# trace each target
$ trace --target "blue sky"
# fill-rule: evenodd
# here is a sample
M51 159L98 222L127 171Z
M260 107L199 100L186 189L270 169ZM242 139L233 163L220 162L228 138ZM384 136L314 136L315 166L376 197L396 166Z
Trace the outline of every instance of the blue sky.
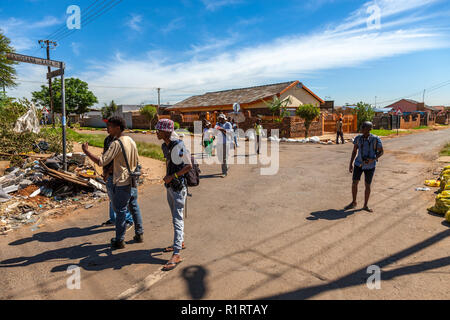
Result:
M189 96L206 92L295 80L299 80L324 99L334 99L337 105L364 101L382 106L404 97L422 101L423 89L427 89L424 102L431 105L450 105L450 0L383 0L367 1L345 0L288 1L212 0L150 1L130 0L73 0L69 1L19 0L1 0L0 27L11 40L18 53L44 57L45 52L37 45L37 40L45 38L60 29L51 39L60 40L57 48L51 52L52 58L66 62L68 76L78 77L87 82L102 104L111 100L125 104L156 103L156 87L162 88L162 102L175 103ZM45 82L46 67L22 64L17 67L21 86L8 93L17 97L31 97L30 93ZM69 16L66 11L70 5L78 5L81 9L82 22L81 29L67 35L66 20ZM93 20L94 13L110 3L118 3L109 11ZM379 12L379 24L374 25L376 16L368 22L368 18Z

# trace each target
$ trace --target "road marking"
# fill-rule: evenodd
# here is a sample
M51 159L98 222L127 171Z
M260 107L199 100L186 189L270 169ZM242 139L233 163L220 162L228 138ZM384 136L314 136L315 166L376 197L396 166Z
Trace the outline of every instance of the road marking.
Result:
M152 274L151 274L144 279L142 283L137 284L131 288L127 290L118 296L116 300L130 300L135 299L138 295L147 290L167 275L168 273L161 270L159 270Z

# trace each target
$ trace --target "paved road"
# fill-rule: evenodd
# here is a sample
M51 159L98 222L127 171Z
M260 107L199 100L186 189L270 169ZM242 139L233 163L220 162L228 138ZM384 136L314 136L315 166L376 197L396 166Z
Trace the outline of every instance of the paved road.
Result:
M433 201L433 192L416 192L415 188L422 185L424 179L430 177L438 165L432 162L441 146L450 139L450 130L442 130L384 140L386 154L377 168L371 205L376 211L372 214L359 211L345 212L341 210L350 200L351 175L347 171L352 145L281 145L280 172L275 176L260 176L259 165L233 165L228 179L214 177L219 171L219 165L201 167L205 177L199 187L191 190L194 195L188 205L188 217L186 223L186 250L182 253L185 260L174 272L166 273L159 271L170 255L161 253L161 248L171 243L172 229L163 186L150 186L141 190L140 200L145 226L145 244L132 244L132 233L127 235L128 244L125 250L111 252L107 244L113 235L113 230L97 227L107 216L106 203L86 211L81 211L47 222L43 228L33 233L29 227L0 238L0 299L12 299L238 299L268 298L279 299L450 299L449 225L442 223L443 219L427 213L426 209ZM368 290L366 268L374 264L381 267L381 290ZM81 290L67 290L66 282L70 275L66 271L71 264L81 267Z

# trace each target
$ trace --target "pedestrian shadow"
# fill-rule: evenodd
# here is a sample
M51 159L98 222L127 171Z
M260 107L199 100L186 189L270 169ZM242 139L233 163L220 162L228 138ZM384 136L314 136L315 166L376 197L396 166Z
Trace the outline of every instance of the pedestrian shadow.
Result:
M330 209L329 210L319 211L313 212L309 214L312 215L306 218L306 219L311 221L318 220L335 220L344 219L351 215L356 214L354 213L362 211L362 209L354 210L349 210L347 211L343 209L342 210Z
M95 271L109 269L117 270L129 265L138 264L158 264L162 265L166 263L168 259L160 259L155 256L156 253L162 253L163 248L159 248L150 250L120 251L112 251L109 244L93 245L89 242L74 246L47 251L33 256L12 258L0 262L0 268L6 268L23 267L41 263L50 262L56 260L72 260L73 262L54 267L51 272L66 272L68 267L74 264L86 270Z
M142 264L149 265L165 265L168 261L168 259L161 259L156 257L155 253L160 253L165 249L159 248L148 250L122 251L112 251L109 247L102 250L95 250L89 255L80 260L76 265L87 271L100 271L108 269L119 270L127 266ZM68 267L73 264L69 263L52 268L51 272L66 272Z
M9 243L10 246L16 246L25 244L33 241L42 242L59 242L69 238L76 238L95 235L102 233L110 232L116 230L113 228L103 228L99 225L85 228L69 228L52 232L42 232L34 234L32 237L25 238L18 240Z
M201 266L189 266L191 267L184 268L182 272L182 277L186 280L188 289L191 296L193 300L199 300L203 298L206 294L207 290L206 286L205 279L208 273L206 269Z
M442 225L449 227L450 227L450 223L444 220L442 223Z

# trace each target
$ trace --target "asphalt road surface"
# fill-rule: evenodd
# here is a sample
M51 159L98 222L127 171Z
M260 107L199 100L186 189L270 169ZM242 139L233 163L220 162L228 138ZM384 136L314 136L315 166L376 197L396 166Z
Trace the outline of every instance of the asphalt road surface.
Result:
M111 252L108 244L114 233L112 228L103 228L98 225L107 219L107 203L102 203L93 208L76 212L46 222L45 226L33 232L29 226L0 238L0 299L253 299L258 298L281 299L450 299L450 228L441 218L427 213L426 208L433 204L434 192L417 192L414 188L422 186L424 180L431 177L439 165L434 162L441 147L450 140L450 130L440 130L384 140L385 154L378 165L374 181L371 205L375 212L353 211L345 212L341 209L351 201L351 177L348 167L352 145L316 145L284 144L280 145L280 169L276 176L260 176L260 165L234 165L226 179L216 176L220 171L220 165L202 166L203 178L200 186L192 189L193 197L189 199L185 231L187 249L183 251L184 262L173 271L166 273L159 271L171 255L160 251L172 242L173 232L164 187L156 185L140 189L140 202L145 228L145 244L133 244L133 232L128 232L126 249ZM377 265L381 271L381 289L369 289L367 267ZM72 275L66 271L72 265L79 266L81 288L72 290L67 288L67 281ZM362 207L364 187L360 185L358 209Z

